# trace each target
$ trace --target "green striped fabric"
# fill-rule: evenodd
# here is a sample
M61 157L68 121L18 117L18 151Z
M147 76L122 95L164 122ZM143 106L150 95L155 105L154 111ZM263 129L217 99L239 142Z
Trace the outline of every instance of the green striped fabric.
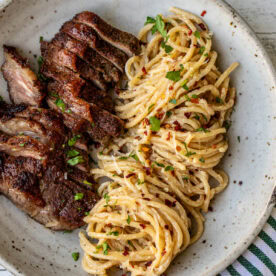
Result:
M223 272L218 275L223 276L276 276L276 209L275 207L271 215L268 219L266 224L263 230L259 234L254 243L249 246L248 250Z

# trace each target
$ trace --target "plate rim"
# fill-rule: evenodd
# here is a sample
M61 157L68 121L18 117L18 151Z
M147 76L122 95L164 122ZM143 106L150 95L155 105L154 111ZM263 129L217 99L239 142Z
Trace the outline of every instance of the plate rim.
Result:
M256 226L248 236L238 248L227 257L227 259L223 259L216 267L212 268L211 273L210 270L202 275L208 276L215 275L221 272L231 264L241 255L246 251L248 247L255 239L259 233L263 228L268 218L272 212L274 206L276 202L276 179L274 182L274 189L271 195L271 199L263 212L259 221ZM273 64L267 51L262 43L256 34L253 29L239 13L228 3L224 0L210 0L223 9L228 13L232 13L233 20L238 21L239 23L248 34L262 55L264 59L265 66L270 74L271 81L276 88L276 70ZM3 257L0 250L0 265L7 269L11 273L15 275L26 275L25 272L19 272L19 269L10 263L7 259ZM8 7L14 0L0 0L0 11Z

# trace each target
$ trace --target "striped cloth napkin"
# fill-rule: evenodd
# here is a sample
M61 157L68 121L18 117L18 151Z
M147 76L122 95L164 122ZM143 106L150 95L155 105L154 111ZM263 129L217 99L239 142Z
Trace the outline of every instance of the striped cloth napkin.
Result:
M276 217L276 208L274 208L272 213L263 229L259 234L254 243L249 246L248 250L223 272L218 275L223 276L276 276ZM12 276L10 273L0 266L0 276Z

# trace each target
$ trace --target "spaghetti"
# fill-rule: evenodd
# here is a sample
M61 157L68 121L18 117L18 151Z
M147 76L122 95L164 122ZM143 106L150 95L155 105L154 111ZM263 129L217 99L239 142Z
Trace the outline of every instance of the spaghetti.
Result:
M171 8L172 15L167 17L159 15L155 18L148 18L147 23L139 34L139 39L145 43L141 55L130 58L127 63L125 71L128 78L128 88L120 92L116 104L117 115L126 122L127 131L123 137L117 138L98 152L99 168L91 169L95 179L103 182L98 190L102 198L84 220L88 225L87 234L80 232L80 243L84 251L83 266L84 270L91 274L106 275L108 270L113 267L119 267L136 275L162 275L176 255L200 238L204 228L204 218L201 212L207 212L212 198L228 185L228 177L223 171L216 168L228 147L226 133L235 98L235 89L229 86L229 74L239 65L235 62L222 74L216 67L217 54L212 48L212 35L205 24L199 17L177 8ZM155 34L148 43L150 32Z

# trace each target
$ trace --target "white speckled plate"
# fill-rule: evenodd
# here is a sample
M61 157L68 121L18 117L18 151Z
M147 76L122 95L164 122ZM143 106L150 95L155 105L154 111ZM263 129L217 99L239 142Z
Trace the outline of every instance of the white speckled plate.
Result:
M215 36L215 47L220 55L219 60L222 70L235 60L242 64L232 76L232 80L238 91L238 98L230 131L230 150L224 159L223 166L230 176L230 185L212 204L214 210L206 215L205 233L200 240L177 258L169 270L168 275L215 275L232 262L246 249L263 225L272 208L271 197L275 186L276 174L276 107L275 74L269 59L260 43L252 31L231 7L220 1L212 0L137 0L133 1L125 0L15 0L0 13L0 42L19 47L35 64L34 56L39 54L39 37L50 38L56 33L63 22L82 10L92 10L116 26L136 34L143 24L147 15L154 16L158 13L167 13L169 7L173 5L199 14L204 10L208 10L204 18ZM70 255L74 251L80 251L77 230L70 234L56 233L46 229L28 217L4 197L0 195L0 263L17 275L86 275L81 269L80 261L74 262ZM0 78L0 93L7 99L5 81ZM0 9L10 2L0 0ZM0 63L4 62L1 50L0 53ZM237 136L241 138L239 144Z

